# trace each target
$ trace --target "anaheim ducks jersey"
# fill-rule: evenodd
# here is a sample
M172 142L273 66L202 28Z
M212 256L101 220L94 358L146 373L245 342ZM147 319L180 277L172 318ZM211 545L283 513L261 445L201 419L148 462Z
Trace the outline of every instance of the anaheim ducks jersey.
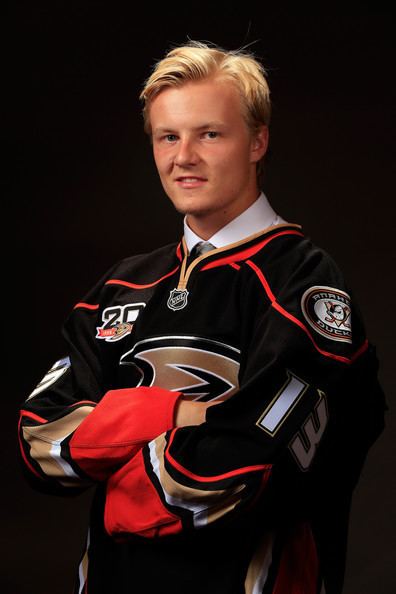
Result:
M87 549L82 556L75 592L129 594L133 592L187 594L339 594L342 587L349 503L367 451L383 429L384 398L377 380L377 360L373 346L367 340L359 312L339 270L330 257L305 237L299 225L278 225L224 248L214 249L190 261L185 242L120 261L74 308L63 327L67 348L64 358L56 362L26 401L21 412L21 452L27 471L42 488L71 492L96 483ZM216 402L208 410L205 424L176 428L173 422L178 398Z

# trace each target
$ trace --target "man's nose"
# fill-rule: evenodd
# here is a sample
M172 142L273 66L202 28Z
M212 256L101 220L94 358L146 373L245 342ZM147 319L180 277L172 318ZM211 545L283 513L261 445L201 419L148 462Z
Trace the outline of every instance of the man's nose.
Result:
M175 164L180 167L184 167L194 165L198 163L199 159L195 144L192 140L188 139L183 139L178 143L177 152L175 158Z

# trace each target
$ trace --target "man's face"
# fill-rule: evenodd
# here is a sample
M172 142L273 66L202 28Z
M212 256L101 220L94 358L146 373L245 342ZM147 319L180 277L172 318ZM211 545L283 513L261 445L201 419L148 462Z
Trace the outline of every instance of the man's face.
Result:
M190 227L204 238L208 237L241 213L254 202L258 195L256 176L256 165L267 149L268 131L264 125L254 138L243 116L241 98L233 83L212 79L201 81L187 83L180 87L165 88L152 102L149 113L152 132L154 157L163 187L176 209L186 215Z

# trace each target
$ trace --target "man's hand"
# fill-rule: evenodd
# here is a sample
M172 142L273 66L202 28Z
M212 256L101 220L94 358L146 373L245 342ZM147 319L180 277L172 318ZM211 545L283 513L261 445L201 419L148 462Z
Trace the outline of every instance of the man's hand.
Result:
M206 421L206 410L211 406L219 404L221 403L219 401L213 402L204 402L184 400L180 398L176 406L175 415L175 423L176 427L181 427L185 426L198 425Z

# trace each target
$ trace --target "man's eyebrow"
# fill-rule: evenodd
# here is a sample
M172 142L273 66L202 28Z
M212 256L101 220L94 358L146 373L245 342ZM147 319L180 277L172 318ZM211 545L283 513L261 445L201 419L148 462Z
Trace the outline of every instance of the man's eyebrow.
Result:
M212 121L193 127L192 130L197 131L208 129L216 128L225 127L224 123L220 121ZM166 127L159 126L153 130L153 133L158 134L170 133L174 133L178 129L174 128Z
M206 123L195 128L193 129L199 130L204 129L208 129L218 127L224 127L225 125L223 122L219 121L210 121Z
M162 133L160 134L166 133L170 133L174 132L174 130L170 128L162 127L158 127L154 129L153 128L153 133L157 133L155 134Z

